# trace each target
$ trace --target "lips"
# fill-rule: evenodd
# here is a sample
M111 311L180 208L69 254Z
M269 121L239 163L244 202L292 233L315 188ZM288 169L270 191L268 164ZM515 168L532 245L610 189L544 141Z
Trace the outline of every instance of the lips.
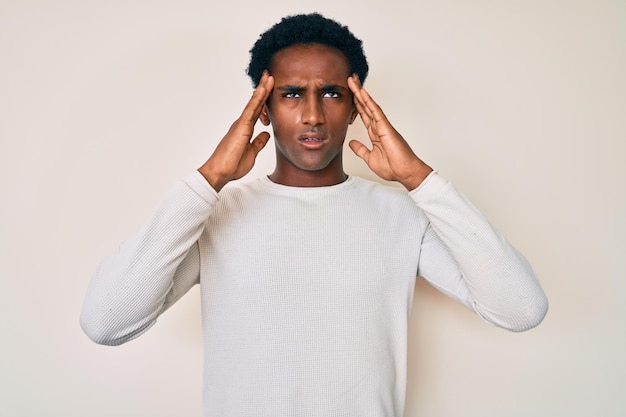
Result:
M316 149L321 147L326 142L326 138L324 134L319 132L307 132L299 137L299 142L304 146L310 149Z

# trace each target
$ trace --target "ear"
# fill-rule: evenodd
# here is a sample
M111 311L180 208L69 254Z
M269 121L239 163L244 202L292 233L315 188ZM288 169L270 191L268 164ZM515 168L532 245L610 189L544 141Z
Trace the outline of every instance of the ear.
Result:
M268 113L267 104L264 104L260 114L259 117L259 118L264 126L269 126L270 124L270 119L268 115Z
M358 112L356 108L354 108L350 117L350 121L349 124L352 124L355 120L358 114Z

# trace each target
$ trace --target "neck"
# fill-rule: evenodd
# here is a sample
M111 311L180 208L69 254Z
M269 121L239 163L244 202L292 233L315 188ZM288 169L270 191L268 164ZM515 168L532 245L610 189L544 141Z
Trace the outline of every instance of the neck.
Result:
M278 184L297 187L318 187L336 185L345 181L349 176L344 172L340 161L338 166L329 166L322 170L310 171L302 170L292 166L287 167L277 164L273 173L268 176L271 181Z

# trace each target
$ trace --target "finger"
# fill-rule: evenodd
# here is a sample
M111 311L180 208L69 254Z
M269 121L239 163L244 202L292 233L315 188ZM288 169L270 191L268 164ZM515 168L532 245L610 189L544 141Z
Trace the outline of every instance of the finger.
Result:
M257 87L254 92L249 104L251 109L253 110L253 116L256 121L272 90L273 89L274 79L267 71L265 71Z
M251 145L255 155L257 155L265 146L268 143L270 136L269 132L263 131L258 134L251 143Z
M361 119L368 130L371 123L371 118L368 114L363 101L360 96L361 92L361 87L356 74L352 74L354 75L348 78L348 85L353 94L353 100L355 107L361 118Z
M371 119L376 122L386 120L386 116L380 107L361 84L357 74L353 74L348 80L349 87L353 93L355 99L354 101L362 106L362 113L366 114Z
M387 119L384 113L380 107L373 99L365 89L361 87L360 94L360 100L362 100L364 104L365 109L369 116L376 122L386 122Z
M371 124L371 119L368 115L363 106L359 101L355 100L354 103L358 113L363 123L368 130Z
M375 121L373 112L371 110L367 105L365 99L364 101L365 96L363 96L363 89L361 89L358 94L359 94L358 101L356 101L358 104L359 109L360 107L360 114L367 119L368 123L368 127L372 121Z
M357 76L358 75L354 74L348 78L348 85L353 94L354 102L358 105L363 109L365 109L365 104L361 96L361 92L362 88Z
M358 97L360 89L362 88L359 80L357 74L352 74L347 80L348 86L354 95Z
M365 161L367 164L369 157L371 151L365 146L365 145L360 142L356 140L350 140L349 145L350 149L359 157Z
M262 76L258 86L254 91L251 98L244 109L240 118L243 121L253 125L255 124L273 87L274 81L273 77L266 71L265 71Z
M262 88L262 103L265 104L265 102L268 98L272 91L274 86L274 77L270 75L268 71L266 70L263 75L262 79L260 82L260 84Z

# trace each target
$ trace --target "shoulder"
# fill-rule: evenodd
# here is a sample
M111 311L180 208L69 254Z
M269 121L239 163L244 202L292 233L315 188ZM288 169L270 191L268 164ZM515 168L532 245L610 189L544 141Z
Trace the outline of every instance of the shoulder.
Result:
M359 177L354 177L353 194L344 206L353 208L352 213L359 213L367 217L372 224L376 224L386 230L379 235L391 234L401 240L409 241L422 235L428 226L428 219L422 210L417 206L404 187L387 184L364 179Z
M400 215L414 215L421 216L421 211L417 206L407 190L403 187L386 184L364 179L359 177L352 177L354 181L354 187L355 192L359 197L366 201L369 206L376 210L382 211L387 214L396 213Z
M383 201L404 202L411 203L412 201L406 189L400 186L395 186L381 183L357 177L351 177L354 183L353 187L356 191L374 199L379 199Z
M255 180L229 182L226 186L225 185L219 193L219 197L218 206L238 206L243 204L247 205L250 200L254 200L260 198L265 194L265 190L263 188L259 179L253 179Z

